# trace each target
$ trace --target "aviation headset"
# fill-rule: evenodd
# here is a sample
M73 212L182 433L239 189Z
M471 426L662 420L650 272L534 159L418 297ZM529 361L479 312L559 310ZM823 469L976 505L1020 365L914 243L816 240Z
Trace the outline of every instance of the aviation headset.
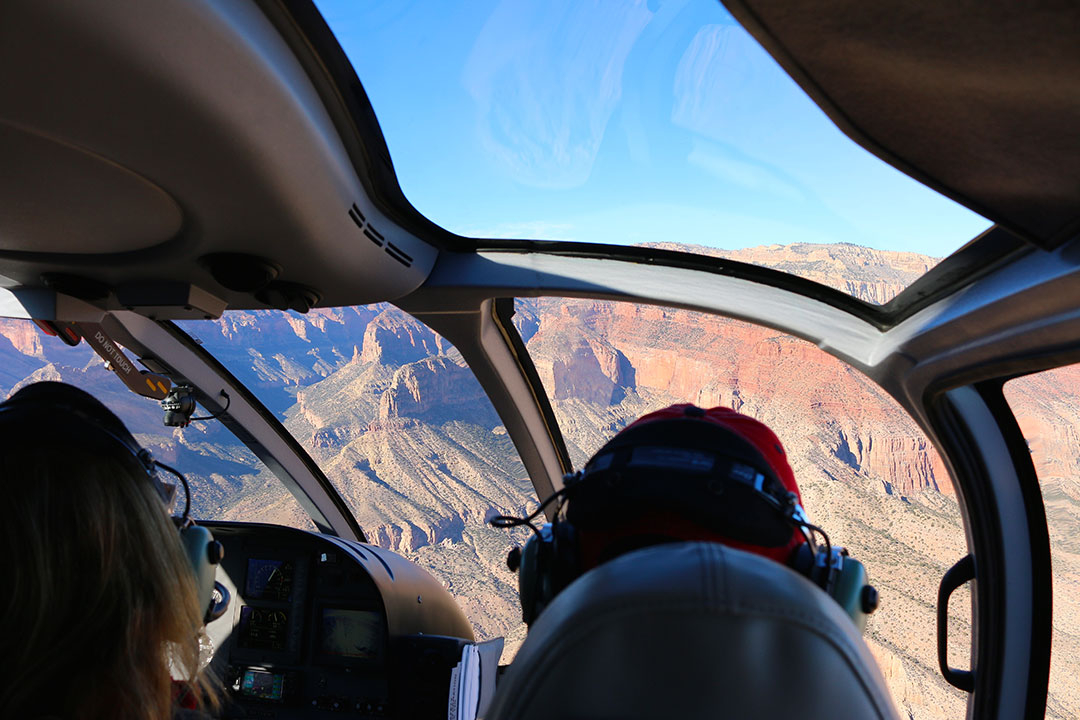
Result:
M529 517L496 516L489 521L496 527L530 526L534 532L523 548L512 549L506 562L518 574L523 620L530 626L555 596L588 568L633 549L679 539L677 530L611 533L628 525L627 519L665 511L737 547L743 547L776 559L813 581L840 604L861 630L877 605L877 591L867 583L866 569L842 548L833 548L825 532L807 521L796 493L789 490L757 447L734 430L703 419L707 411L693 406L682 406L681 414L630 426L607 443L580 472L565 476L563 489L548 497ZM582 535L586 533L610 538L603 554L589 558ZM558 502L553 521L537 529L531 522L552 502ZM818 533L825 541L819 546L812 538Z
M149 451L141 447L119 419L95 398L76 387L57 382L40 382L22 389L0 405L0 425L24 421L33 415L46 415L55 422L76 421L79 431L95 433L133 458L161 498L167 512L175 495L175 486L162 481L157 473L158 467L176 476L184 488L185 502L183 513L180 517L172 517L179 533L180 540L193 570L198 597L207 619L220 614L213 603L215 567L223 558L223 547L213 537L209 530L195 524L190 517L190 489L186 479L179 471L155 460Z

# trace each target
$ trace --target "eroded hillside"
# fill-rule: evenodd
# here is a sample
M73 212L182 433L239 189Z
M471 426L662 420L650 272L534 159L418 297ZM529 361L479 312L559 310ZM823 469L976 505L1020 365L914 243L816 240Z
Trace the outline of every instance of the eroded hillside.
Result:
M940 680L936 663L934 601L940 576L966 552L959 510L941 460L906 413L862 375L808 343L774 331L731 320L685 311L599 301L543 299L519 302L520 324L531 333L527 345L553 403L576 464L583 462L611 433L642 413L676 402L730 406L764 421L781 437L801 487L809 516L868 565L884 605L871 619L866 636L888 678L899 705L914 717L954 717L963 713L963 696ZM963 647L969 627L959 607L953 629L953 646Z
M962 716L965 696L942 682L936 667L934 607L940 575L966 552L959 510L941 460L909 417L870 381L809 343L764 328L687 311L605 302L538 298L517 301L515 320L550 396L577 467L614 432L642 413L676 402L731 406L770 424L786 446L811 518L865 563L884 600L866 635L903 713L920 719ZM524 637L514 579L503 562L510 544L524 539L483 525L486 512L521 513L537 500L506 431L456 350L422 323L387 305L319 310L303 315L269 312L233 312L219 320L184 323L183 327L249 385L319 463L351 507L371 541L404 554L430 570L456 597L482 636L507 636L506 662ZM0 393L39 379L61 379L91 389L121 414L155 453L184 467L196 483L196 510L204 517L275 522L311 528L296 502L241 444L215 422L178 430L162 427L157 404L130 395L85 346L68 349L24 321L0 321ZM932 258L846 246L790 246L782 253L753 249L722 254L748 262L768 262L876 302L885 302L935 262ZM1024 386L1026 422L1046 459L1048 512L1075 523L1080 514L1075 392L1080 376L1066 375ZM1049 717L1080 715L1075 666L1057 659ZM1054 656L1075 648L1080 612L1058 593L1055 622L1066 630ZM963 601L954 601L951 646L959 649L952 664L966 667L967 626ZM1068 531L1060 532L1067 554L1054 562L1073 578L1078 548Z

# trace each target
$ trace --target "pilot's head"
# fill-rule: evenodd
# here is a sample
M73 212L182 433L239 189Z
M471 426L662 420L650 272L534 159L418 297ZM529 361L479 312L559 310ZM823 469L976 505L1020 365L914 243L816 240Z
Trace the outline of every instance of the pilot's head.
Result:
M767 426L753 418L722 406L706 410L682 403L645 415L618 433L591 458L567 495L566 519L577 531L582 572L625 552L652 544L676 541L715 541L787 564L794 550L805 541L790 515L802 516L801 495L781 442Z
M154 478L149 474L135 442L120 420L97 400L79 389L59 383L41 383L24 388L0 406L0 490L6 513L0 528L0 546L5 549L3 590L0 594L0 634L4 639L4 652L0 654L0 705L10 717L116 718L170 718L172 687L170 668L188 674L197 669L203 612L187 557Z

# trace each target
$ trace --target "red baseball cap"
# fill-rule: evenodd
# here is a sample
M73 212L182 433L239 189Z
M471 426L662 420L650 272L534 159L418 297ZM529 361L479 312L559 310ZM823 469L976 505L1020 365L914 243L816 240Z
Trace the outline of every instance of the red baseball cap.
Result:
M659 542L703 540L718 542L786 563L794 550L805 541L786 514L797 508L801 514L801 495L780 440L764 423L726 407L704 409L688 404L678 404L644 415L619 432L591 458L567 499L567 519L580 534L582 571L624 552Z

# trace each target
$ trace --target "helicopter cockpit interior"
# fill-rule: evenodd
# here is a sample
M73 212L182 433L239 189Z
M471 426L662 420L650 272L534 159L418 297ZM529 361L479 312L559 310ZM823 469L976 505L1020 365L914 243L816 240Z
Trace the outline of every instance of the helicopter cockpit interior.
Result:
M445 8L440 2L358 6L333 0L9 0L0 7L0 398L42 379L83 387L118 414L141 444L189 479L193 515L223 548L206 626L206 664L221 679L222 718L603 716L605 708L622 717L629 709L613 699L621 682L647 688L656 675L627 648L651 635L630 625L590 635L588 623L615 621L608 608L659 602L625 558L587 574L556 599L559 607L526 627L512 548L527 547L528 524L492 528L491 519L558 517L557 502L578 469L637 416L679 403L729 407L765 422L784 441L809 517L864 570L846 605L811 588L813 621L803 631L829 638L829 672L795 684L807 692L870 697L857 716L1063 718L1080 715L1080 14L1075 9L953 3L628 2L622 7L508 1ZM679 565L695 594L730 568L732 597L764 567L736 552L655 548L644 566L658 579ZM554 662L603 636L597 652L647 669L591 677L592 651L573 656L582 666ZM717 699L664 680L680 716L716 716ZM721 637L749 658L769 644L737 621ZM812 645L801 634L768 635L778 656ZM652 634L677 638L674 610L660 612ZM806 580L784 576L772 590L777 604ZM684 660L708 679L712 658L688 649ZM702 633L710 614L685 622L678 631Z

